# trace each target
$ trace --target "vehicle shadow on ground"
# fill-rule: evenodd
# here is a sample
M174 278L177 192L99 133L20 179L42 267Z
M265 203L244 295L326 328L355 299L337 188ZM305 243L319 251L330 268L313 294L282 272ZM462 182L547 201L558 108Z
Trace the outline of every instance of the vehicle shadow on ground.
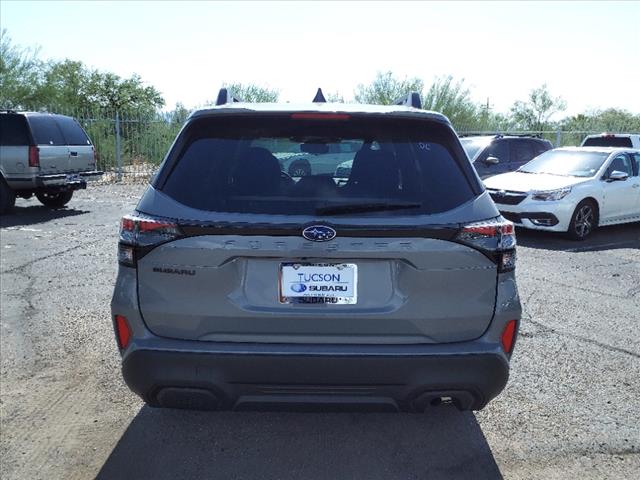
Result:
M501 474L475 416L470 412L460 412L449 406L431 409L425 414L318 413L193 412L174 410L161 410L143 407L133 420L98 474L97 479L173 479L210 478L233 479L397 479L502 479Z
M582 252L632 248L640 249L640 222L598 228L585 241L574 241L569 239L561 233L547 232L517 228L516 232L518 245L530 248L557 251Z
M9 214L3 214L0 217L0 228L6 228L20 226L34 225L53 220L85 214L90 212L86 210L79 210L72 208L53 209L38 205L24 207L14 207Z

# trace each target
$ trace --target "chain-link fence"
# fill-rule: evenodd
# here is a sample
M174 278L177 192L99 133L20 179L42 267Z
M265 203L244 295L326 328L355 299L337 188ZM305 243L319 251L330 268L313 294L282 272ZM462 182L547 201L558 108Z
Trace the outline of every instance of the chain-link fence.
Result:
M86 131L96 148L97 160L97 167L105 172L103 181L147 181L153 174L163 159L185 120L189 112L184 111L179 114L154 111L135 112L129 111L121 112L107 109L66 111L61 109L52 109L48 112L72 116L77 119ZM579 145L586 135L602 132L588 131L568 131L560 130L534 131L510 130L492 131L488 130L480 131L467 128L457 128L458 135L530 135L548 139L555 146Z

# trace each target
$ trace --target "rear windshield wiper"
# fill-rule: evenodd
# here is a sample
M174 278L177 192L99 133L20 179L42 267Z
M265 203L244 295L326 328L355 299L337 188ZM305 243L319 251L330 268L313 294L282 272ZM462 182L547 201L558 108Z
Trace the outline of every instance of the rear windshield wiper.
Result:
M318 215L336 215L354 213L359 213L385 211L395 210L410 209L423 207L421 203L365 203L363 204L353 204L335 205L317 208L315 213Z

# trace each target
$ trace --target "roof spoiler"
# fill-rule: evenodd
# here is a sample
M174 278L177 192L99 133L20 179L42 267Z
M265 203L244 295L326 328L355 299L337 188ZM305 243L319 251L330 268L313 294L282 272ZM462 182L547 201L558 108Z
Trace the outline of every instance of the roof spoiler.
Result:
M216 102L216 106L218 106L236 102L241 102L242 100L237 97L230 89L224 87L220 89Z
M393 105L403 105L415 108L420 109L422 108L422 104L419 92L409 92L406 96L399 99L393 102Z

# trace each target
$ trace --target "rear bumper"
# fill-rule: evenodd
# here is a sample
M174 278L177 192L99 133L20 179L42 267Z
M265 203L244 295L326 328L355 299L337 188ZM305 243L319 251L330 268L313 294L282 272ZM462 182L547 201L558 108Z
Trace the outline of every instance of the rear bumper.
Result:
M521 318L521 308L513 271L499 275L494 317L486 331L474 340L445 343L419 344L253 343L182 340L157 336L149 330L141 317L137 298L138 287L136 269L120 266L111 306L112 316L121 315L127 318L131 331L130 345L122 352L122 372L127 385L150 405L206 409L240 409L265 407L304 408L322 406L329 408L420 411L448 396L461 409L481 409L504 389L508 379L510 357L501 348L501 336L509 320Z
M86 188L87 182L99 179L103 174L104 172L95 170L97 171L89 171L69 173L58 174L38 175L36 178L36 187L41 188L63 188L69 190L76 190Z
M478 349L480 342L467 342L454 345L370 346L219 344L204 342L187 342L197 344L199 351L192 351L145 349L142 345L129 347L123 358L123 376L128 386L152 406L204 409L299 409L316 408L419 412L432 405L450 401L463 410L480 409L503 390L508 379L509 365L508 357L497 347L492 349Z

